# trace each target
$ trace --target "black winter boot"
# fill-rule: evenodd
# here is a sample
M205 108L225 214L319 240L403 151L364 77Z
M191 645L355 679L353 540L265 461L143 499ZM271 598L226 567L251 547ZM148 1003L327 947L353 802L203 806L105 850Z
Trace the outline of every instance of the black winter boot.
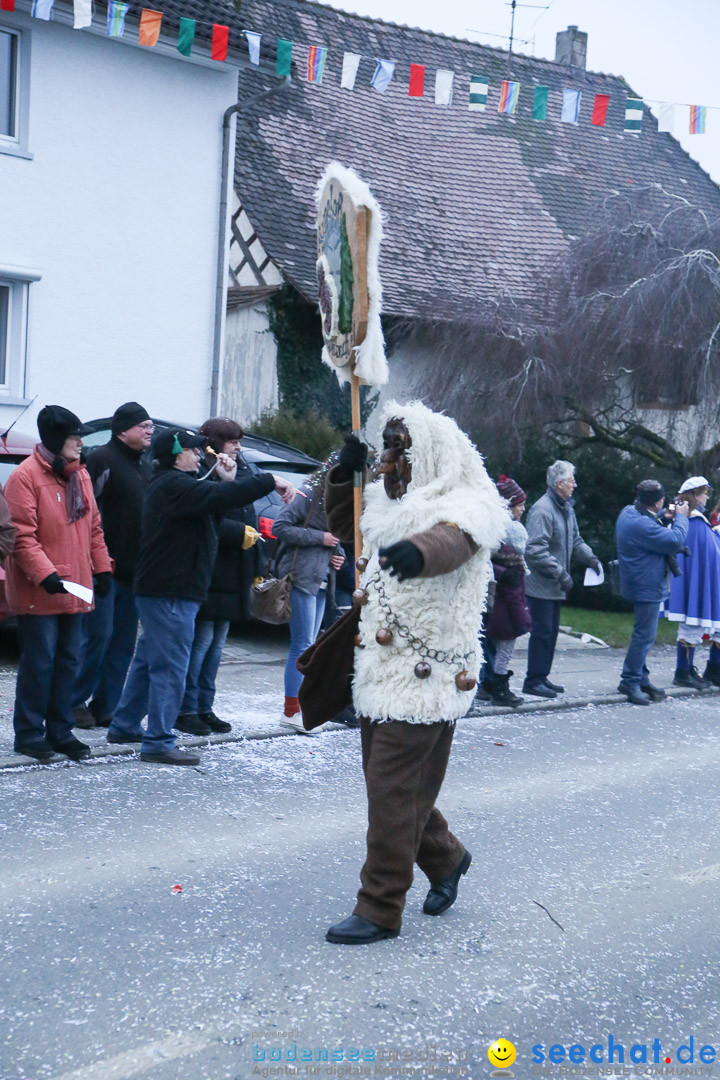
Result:
M518 696L511 691L509 685L509 678L514 673L510 670L507 674L501 675L496 673L494 677L494 682L490 691L493 704L500 706L516 707L524 703L524 699Z
M714 663L708 660L703 676L704 680L715 686L720 687L720 663Z

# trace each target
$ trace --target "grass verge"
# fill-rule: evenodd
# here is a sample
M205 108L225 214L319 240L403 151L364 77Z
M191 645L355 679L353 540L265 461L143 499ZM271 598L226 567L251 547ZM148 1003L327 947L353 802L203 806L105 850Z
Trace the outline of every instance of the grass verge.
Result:
M601 639L613 648L624 648L628 645L632 631L634 618L632 613L610 612L582 609L562 606L560 621L562 625L569 626L574 630L583 633L588 633ZM657 644L674 644L677 636L677 625L661 618L658 626Z

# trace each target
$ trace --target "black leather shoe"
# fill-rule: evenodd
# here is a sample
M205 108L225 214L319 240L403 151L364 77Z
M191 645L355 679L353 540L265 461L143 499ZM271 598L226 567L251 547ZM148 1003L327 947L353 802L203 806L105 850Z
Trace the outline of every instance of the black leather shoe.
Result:
M112 714L109 714L98 716L92 711L92 705L90 710L95 718L95 726L98 727L106 728L110 727L112 720Z
M213 733L228 733L232 731L232 724L221 720L211 711L210 712L197 714L201 722L205 724Z
M622 694L627 698L629 702L635 705L650 705L650 697L645 695L638 686L626 683L622 681L617 685L618 692Z
M40 762L47 762L55 757L56 753L52 746L44 740L40 740L30 744L14 744L14 752L25 756L33 758Z
M73 737L63 742L53 742L48 740L53 749L57 752L65 755L72 760L77 761L85 760L91 757L91 750L90 746Z
M689 670L683 670L677 669L672 683L677 686L686 687L698 690L702 690L709 689L712 684L707 680L700 676L696 667L693 667Z
M142 762L182 766L197 766L200 761L200 756L189 752L177 749L173 749L162 753L156 754L141 752L140 759Z
M118 744L140 744L143 740L143 734L119 733L108 731L106 737L107 743Z
M466 850L464 856L454 872L441 881L431 886L424 903L422 911L426 914L435 916L441 914L449 908L456 900L460 878L466 873L472 862L472 855Z
M73 710L74 722L74 726L83 729L93 729L96 725L96 721L94 716L89 708L85 706L81 706Z
M330 927L326 934L326 940L331 943L356 945L369 944L388 938L397 938L401 930L382 927L357 915L351 915L341 922Z
M183 733L200 736L208 735L212 733L212 729L205 723L201 720L197 714L180 714L174 725L175 729Z
M706 681L715 686L720 686L720 663L715 663L708 661L702 677Z
M523 693L545 698L549 699L553 699L557 697L557 694L543 683L528 683L526 679L523 685L522 690Z
M543 685L557 694L561 694L565 692L565 688L563 685L552 683L546 676L543 680Z
M652 702L658 702L666 699L666 691L655 686L651 683L641 684L640 690L649 697Z

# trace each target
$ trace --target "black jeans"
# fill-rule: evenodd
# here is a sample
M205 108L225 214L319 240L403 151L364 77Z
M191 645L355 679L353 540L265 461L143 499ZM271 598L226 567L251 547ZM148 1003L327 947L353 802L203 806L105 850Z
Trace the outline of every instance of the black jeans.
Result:
M550 675L559 628L561 600L535 598L528 595L527 599L532 619L532 627L529 640L526 682L530 684L537 684Z
M53 743L60 744L72 739L73 717L73 691L78 665L83 626L81 613L64 615L18 615L18 631L21 647L21 655L18 668L14 714L15 748L35 744L46 737Z

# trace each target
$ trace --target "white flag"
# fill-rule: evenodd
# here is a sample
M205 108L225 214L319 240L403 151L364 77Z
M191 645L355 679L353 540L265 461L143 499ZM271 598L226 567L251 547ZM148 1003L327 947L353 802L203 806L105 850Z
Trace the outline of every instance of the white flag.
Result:
M561 121L568 123L578 123L581 98L581 92L573 89L563 89L563 100L561 116Z
M54 2L54 0L33 0L31 12L32 17L38 18L47 21L51 20L51 14Z
M435 90L435 103L439 105L451 105L453 98L453 92L454 72L450 70L439 69L436 71Z
M242 31L247 40L250 60L254 65L259 65L260 61L260 50L261 34L248 31Z
M675 108L674 104L664 103L659 106L658 113L658 132L673 132L675 125Z
M344 52L341 80L341 87L352 90L354 86L361 57L359 54Z
M378 59L376 69L371 82L372 87L381 92L385 91L393 77L395 68L395 62L381 59Z
M74 0L74 21L73 23L74 29L80 29L90 27L92 22L92 0Z

